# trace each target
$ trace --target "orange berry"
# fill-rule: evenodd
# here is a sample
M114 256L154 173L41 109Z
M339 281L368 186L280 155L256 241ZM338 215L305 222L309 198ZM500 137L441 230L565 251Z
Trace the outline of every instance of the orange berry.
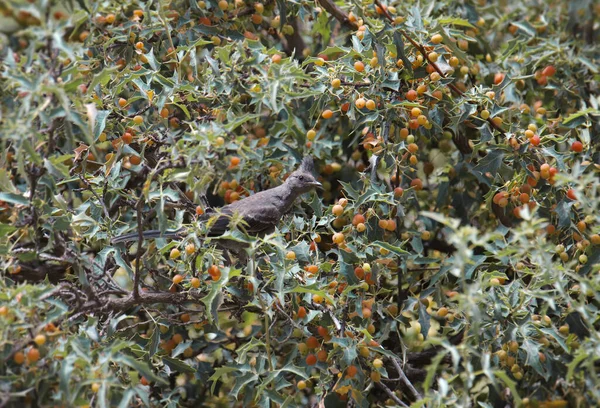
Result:
M17 364L21 365L22 364L25 362L25 357L24 353L19 351L20 352L16 352L13 357L13 361Z
M27 359L30 363L34 363L37 362L40 358L40 354L39 349L31 347L27 353Z
M335 205L334 205L332 209L332 213L336 216L338 216L338 217L342 215L344 211L344 209L341 205L337 204Z
M199 288L200 286L200 279L195 277L191 279L190 283L193 288Z
M349 378L353 378L357 375L358 371L358 369L356 366L352 365L350 365L346 370L346 374Z
M395 220L389 219L386 224L385 229L389 231L395 231L397 226Z
M297 317L301 319L307 316L307 312L305 308L306 307L300 306L298 309L297 313Z
M178 284L182 282L184 278L183 277L182 275L178 274L172 278L173 285L174 284Z
M127 99L121 98L118 100L118 104L121 108L126 106L128 103Z
M307 339L306 344L309 348L314 349L319 347L319 342L317 338L313 336L312 336Z
M345 238L344 234L342 233L335 233L332 238L333 242L337 244L340 244L344 242Z
M131 144L133 141L133 136L131 133L127 132L125 132L122 137L122 140L124 144Z
M416 100L418 96L417 92L416 91L411 89L411 90L408 91L405 96L407 100L412 101Z
M325 119L330 119L333 115L333 111L328 109L322 112L322 118Z
M415 190L419 191L423 189L423 185L422 181L418 178L416 178L411 181L410 186L414 188Z
M356 61L354 64L354 66L355 70L359 72L363 72L365 68L364 63L361 61Z
M355 214L352 220L352 224L353 226L357 226L358 224L363 223L366 221L364 215L360 214Z

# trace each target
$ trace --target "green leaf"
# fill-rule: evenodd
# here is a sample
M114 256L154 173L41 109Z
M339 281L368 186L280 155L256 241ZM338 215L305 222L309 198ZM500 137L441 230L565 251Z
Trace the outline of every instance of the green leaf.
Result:
M258 375L254 373L249 372L243 374L237 378L236 378L235 382L235 386L233 388L230 393L233 398L237 399L238 394L241 389L258 380Z
M120 354L114 357L114 362L124 364L137 371L142 375L149 381L157 382L157 383L165 385L169 383L161 377L160 377L155 374L147 363L138 361L127 355L123 354Z
M19 228L16 227L11 225L5 224L0 223L0 238L3 237L5 237Z
M404 65L404 69L410 74L413 72L412 67L412 63L408 58L405 52L405 48L403 40L402 35L399 31L395 31L393 35L393 39L396 50L397 56L403 61Z
M106 110L102 110L97 112L93 136L96 141L104 130L106 125L106 121L110 113L110 111Z
M512 379L508 377L508 375L505 371L501 370L494 371L494 375L508 387L511 391L511 395L514 400L515 405L519 405L522 400L520 396L518 391L516 382Z
M0 200L9 203L21 205L25 205L25 206L29 205L29 200L22 196L22 195L10 193L0 193Z
M14 194L18 194L18 191L11 181L10 173L4 168L0 168L0 190L9 193Z
M532 341L527 338L525 338L522 345L526 352L527 358L525 363L530 366L534 368L535 371L547 380L548 380L550 373L545 370L541 363L539 356L540 345L536 342Z
M149 344L148 353L150 358L154 356L158 350L159 345L160 341L160 331L158 325L155 324L154 327L150 343Z
M562 124L565 126L569 125L571 122L577 119L588 115L589 114L598 115L600 114L600 110L589 108L588 109L582 110L572 114L563 120Z
M386 242L380 241L375 241L371 244L377 246L378 246L387 250L399 256L403 256L408 254L410 253L406 251L397 246L392 245Z
M181 373L195 373L196 369L192 367L180 360L166 356L163 357L163 362L170 368L174 371Z
M439 24L444 25L455 25L463 27L475 28L469 21L464 19L447 17L448 18L442 18L438 20Z

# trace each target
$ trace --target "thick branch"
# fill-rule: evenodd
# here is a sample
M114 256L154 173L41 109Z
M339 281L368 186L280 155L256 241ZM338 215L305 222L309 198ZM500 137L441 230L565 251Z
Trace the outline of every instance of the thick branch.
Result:
M192 300L187 292L178 293L164 292L149 292L151 293L140 292L137 298L132 294L128 297L117 299L108 299L104 308L111 310L123 311L137 305L146 304L162 303L177 304Z
M354 30L358 29L358 25L354 22L350 22L348 15L341 9L331 0L318 0L318 3L330 14L335 18L342 24Z

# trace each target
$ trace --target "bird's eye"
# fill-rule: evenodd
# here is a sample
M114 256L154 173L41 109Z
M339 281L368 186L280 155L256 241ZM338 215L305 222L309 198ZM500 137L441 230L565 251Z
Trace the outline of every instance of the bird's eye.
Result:
M300 175L299 177L298 175L298 179L302 181L304 180L304 176Z

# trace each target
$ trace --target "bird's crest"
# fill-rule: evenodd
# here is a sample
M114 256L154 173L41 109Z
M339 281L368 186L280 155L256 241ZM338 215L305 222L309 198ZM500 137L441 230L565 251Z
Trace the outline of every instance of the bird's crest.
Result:
M311 156L305 156L303 159L301 164L299 168L302 171L308 173L314 173L315 170L313 157Z

